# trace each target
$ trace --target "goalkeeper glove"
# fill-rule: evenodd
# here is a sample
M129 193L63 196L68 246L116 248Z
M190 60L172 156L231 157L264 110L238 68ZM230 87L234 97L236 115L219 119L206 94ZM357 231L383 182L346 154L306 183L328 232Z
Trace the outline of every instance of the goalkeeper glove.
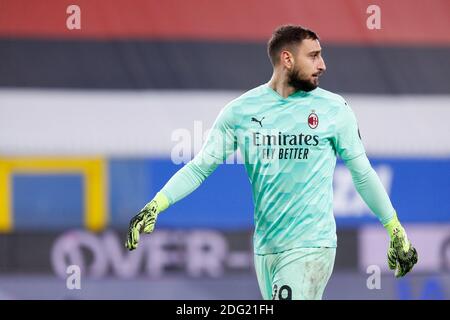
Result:
M418 259L418 255L416 250L409 241L405 230L400 223L395 212L393 219L383 226L388 230L390 238L390 244L387 255L388 259L388 265L391 270L395 270L395 274L396 278L405 276L408 272L412 270L413 266L417 263Z
M152 201L146 204L142 210L136 215L132 218L129 225L125 247L130 250L136 249L138 245L140 234L141 232L148 233L153 232L158 214L164 210L169 206L169 202L167 198L163 193L159 192Z

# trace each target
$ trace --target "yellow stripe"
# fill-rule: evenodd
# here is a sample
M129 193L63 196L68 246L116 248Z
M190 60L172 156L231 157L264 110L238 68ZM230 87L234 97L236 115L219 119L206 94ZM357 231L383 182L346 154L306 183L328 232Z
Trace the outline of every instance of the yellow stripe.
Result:
M5 158L4 162L8 163L8 164L12 171L16 172L25 173L72 173L70 172L78 173L82 172L86 170L90 167L91 162L96 160L80 158L81 159L65 158L44 158L36 157L34 158Z
M41 174L60 174L69 173L82 174L84 179L84 223L85 227L93 231L99 231L105 228L108 222L107 209L107 177L105 161L99 158L50 158L36 157L30 158L14 157L0 159L0 232L7 232L12 230L13 224L11 202L11 174L16 173Z
M9 169L6 162L5 162L0 159L0 232L10 232L12 229L12 218L10 205L11 201L10 179L9 176Z
M98 159L90 162L85 175L85 197L86 201L85 220L85 224L87 228L93 231L99 231L105 228L107 223L106 192L106 170L104 162Z

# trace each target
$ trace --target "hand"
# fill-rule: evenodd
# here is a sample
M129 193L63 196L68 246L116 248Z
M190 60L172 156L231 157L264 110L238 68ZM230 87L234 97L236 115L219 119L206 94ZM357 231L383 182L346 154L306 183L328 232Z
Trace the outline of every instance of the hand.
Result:
M395 270L395 274L396 278L405 276L408 272L412 270L413 266L418 262L418 255L416 250L411 244L408 239L405 231L401 225L397 225L393 230L391 235L390 246L388 250L388 264L390 269Z
M152 200L135 216L131 219L127 235L127 240L125 244L125 247L130 250L136 249L138 245L140 233L143 231L145 233L149 233L153 232L155 225L157 217L160 211L158 207L157 201Z

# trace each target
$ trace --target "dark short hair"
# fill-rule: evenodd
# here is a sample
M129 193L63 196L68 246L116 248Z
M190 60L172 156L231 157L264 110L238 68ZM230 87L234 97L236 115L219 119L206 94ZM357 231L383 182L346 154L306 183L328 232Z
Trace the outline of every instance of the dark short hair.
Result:
M268 53L271 63L275 66L279 59L279 53L287 46L298 43L299 44L305 39L319 40L318 35L313 31L298 25L283 25L275 29L268 43L267 47Z

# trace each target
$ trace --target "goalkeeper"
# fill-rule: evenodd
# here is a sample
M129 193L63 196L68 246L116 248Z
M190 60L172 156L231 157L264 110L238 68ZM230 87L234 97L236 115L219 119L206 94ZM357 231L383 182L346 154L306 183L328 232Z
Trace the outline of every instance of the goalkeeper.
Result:
M253 191L255 229L253 239L255 268L263 299L321 299L325 288L333 270L337 244L335 220L333 214L333 194L332 181L337 155L341 158L351 173L354 184L361 197L387 230L390 240L387 255L388 264L398 278L410 272L417 260L417 252L409 241L385 190L366 155L354 113L342 97L318 87L320 77L326 69L318 37L313 31L295 25L285 25L276 29L268 43L268 54L273 67L273 75L269 82L250 90L224 107L215 121L212 129L199 153L173 176L155 196L130 222L126 243L128 250L137 249L140 232L149 233L153 231L158 214L193 191L230 155L238 149L243 157Z

